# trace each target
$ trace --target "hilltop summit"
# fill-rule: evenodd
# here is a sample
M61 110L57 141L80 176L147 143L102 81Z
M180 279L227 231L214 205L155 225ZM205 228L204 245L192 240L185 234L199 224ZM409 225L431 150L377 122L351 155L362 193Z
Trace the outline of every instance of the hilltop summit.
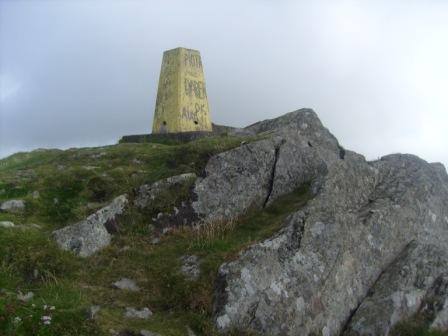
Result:
M259 122L242 129L222 128L219 135L180 144L126 143L100 148L22 153L0 161L0 221L0 253L4 261L0 266L0 306L14 307L0 313L0 331L9 335L45 330L49 335L139 334L184 335L194 333L198 335L408 335L410 329L447 331L448 327L448 177L445 167L438 163L429 163L411 154L394 154L369 162L361 155L343 148L311 109L302 109L274 119ZM45 326L28 317L31 307L43 301L64 308L53 311L54 323Z

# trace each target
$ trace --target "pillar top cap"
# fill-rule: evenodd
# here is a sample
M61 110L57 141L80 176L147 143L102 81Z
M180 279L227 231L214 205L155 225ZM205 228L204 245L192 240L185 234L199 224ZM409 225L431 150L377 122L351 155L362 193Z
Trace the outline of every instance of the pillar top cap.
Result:
M175 48L164 51L164 53L170 52L178 50L185 50L189 51L198 52L199 54L199 50L188 48L182 47L178 47L176 48Z

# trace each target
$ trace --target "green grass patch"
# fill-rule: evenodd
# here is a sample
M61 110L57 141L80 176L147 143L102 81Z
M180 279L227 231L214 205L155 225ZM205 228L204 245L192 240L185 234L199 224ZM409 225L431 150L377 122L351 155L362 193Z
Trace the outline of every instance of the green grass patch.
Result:
M434 330L430 329L429 323L425 320L423 316L415 316L411 319L398 323L391 331L390 335L393 336L448 336L448 331L444 331Z
M71 336L80 335L101 335L100 329L93 321L86 319L87 313L85 307L86 299L78 289L67 283L47 283L35 292L38 297L27 302L18 301L14 292L2 291L0 294L0 330L2 335L21 335L25 336L36 335L42 336L63 335Z

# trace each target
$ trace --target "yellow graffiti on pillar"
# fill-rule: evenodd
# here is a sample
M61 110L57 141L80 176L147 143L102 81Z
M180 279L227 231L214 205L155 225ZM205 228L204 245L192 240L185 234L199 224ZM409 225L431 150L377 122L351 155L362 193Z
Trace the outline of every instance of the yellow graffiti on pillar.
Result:
M178 48L164 51L159 82L152 133L167 133L201 131L212 131L212 126L210 117L204 76L201 58L199 51L185 48Z

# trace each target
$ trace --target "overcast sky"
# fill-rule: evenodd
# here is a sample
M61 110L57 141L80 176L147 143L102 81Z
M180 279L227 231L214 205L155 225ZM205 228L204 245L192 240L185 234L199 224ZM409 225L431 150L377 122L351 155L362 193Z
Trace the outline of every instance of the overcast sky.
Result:
M204 66L212 118L215 123L242 126L304 107L312 107L344 147L357 151L370 159L397 152L414 153L429 161L440 161L448 166L448 0L358 0L227 0L223 1L197 0L104 0L0 0L0 157L16 152L42 147L61 148L112 144L125 134L150 133L161 61L163 51L180 46L200 50Z

